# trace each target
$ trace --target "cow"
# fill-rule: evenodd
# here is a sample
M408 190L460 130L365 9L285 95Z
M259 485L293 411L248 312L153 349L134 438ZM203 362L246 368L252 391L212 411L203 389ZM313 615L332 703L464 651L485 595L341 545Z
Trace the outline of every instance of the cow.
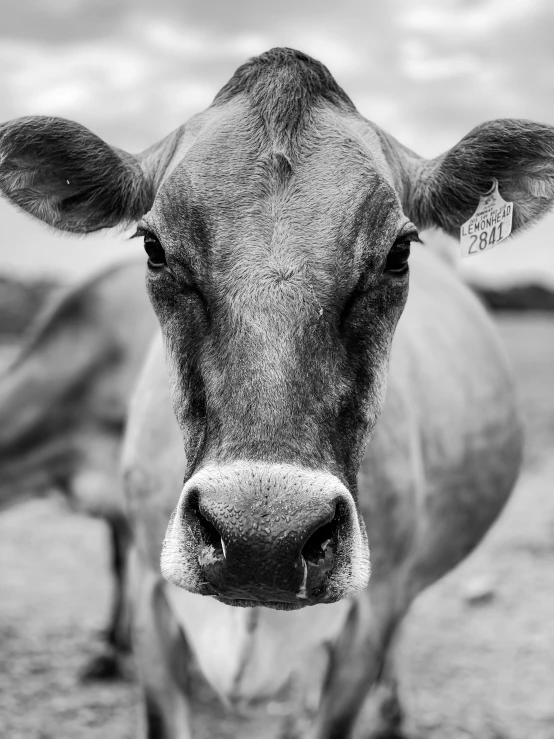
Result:
M423 159L362 116L324 65L293 49L273 49L241 66L207 109L138 156L116 149L76 123L49 117L18 118L0 128L0 186L11 202L53 227L80 234L136 222L148 256L148 292L162 329L141 374L129 416L123 464L134 540L132 592L137 656L146 706L146 735L151 739L184 739L192 736L194 714L189 667L193 662L228 705L241 708L279 700L292 687L287 735L316 739L348 738L372 687L379 682L396 630L417 594L454 567L476 546L504 507L520 468L522 435L511 375L497 336L482 307L449 266L419 244L419 229L436 226L454 237L496 179L502 197L513 204L513 234L532 224L551 208L554 197L554 127L509 118L479 125L446 153L432 160Z
M114 266L72 288L48 305L32 327L29 336L0 380L0 510L31 497L44 496L54 489L64 494L74 508L105 520L109 526L115 590L105 648L84 670L83 677L111 677L122 673L121 659L129 649L128 609L124 595L130 534L124 510L124 499L119 472L119 455L131 391L155 330L155 318L144 288L144 264L135 259Z

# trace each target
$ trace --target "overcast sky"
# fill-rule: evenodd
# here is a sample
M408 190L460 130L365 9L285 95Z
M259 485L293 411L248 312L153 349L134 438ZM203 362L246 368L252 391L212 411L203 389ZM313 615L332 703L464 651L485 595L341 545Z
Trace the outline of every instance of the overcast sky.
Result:
M0 120L31 114L50 114L78 120L110 143L134 152L145 148L209 104L218 90L245 59L279 44L298 48L325 62L362 113L421 154L431 157L443 152L481 121L505 116L529 118L554 124L554 3L550 0L280 0L273 2L254 0L65 0L3 0L0 33ZM78 239L53 233L0 201L0 269L77 276L123 254L136 254L141 245L105 235ZM472 274L508 279L535 275L554 284L554 219L552 215L533 231L469 262Z

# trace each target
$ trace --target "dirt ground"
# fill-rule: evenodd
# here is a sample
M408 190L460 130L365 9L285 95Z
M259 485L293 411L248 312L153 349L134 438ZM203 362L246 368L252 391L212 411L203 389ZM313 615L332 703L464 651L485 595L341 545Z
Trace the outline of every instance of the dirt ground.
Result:
M536 314L501 318L499 326L516 373L528 429L526 463L518 487L504 514L480 548L458 568L419 598L405 624L397 652L409 736L425 739L554 739L554 316ZM107 555L107 536L102 523L71 514L60 500L52 499L28 502L0 517L0 739L134 739L140 710L138 688L132 681L82 685L77 678L80 668L99 649L99 631L106 621L110 595ZM202 733L215 738L215 731Z

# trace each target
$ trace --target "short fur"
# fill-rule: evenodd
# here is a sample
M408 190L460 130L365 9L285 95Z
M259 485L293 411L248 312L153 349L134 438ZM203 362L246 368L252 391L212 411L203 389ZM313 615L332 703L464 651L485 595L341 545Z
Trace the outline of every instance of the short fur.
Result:
M523 120L496 120L477 126L448 152L422 167L415 202L420 204L413 217L423 227L437 224L452 236L459 237L459 226L473 215L480 197L490 189L495 178L499 181L499 191L504 199L514 203L513 230L518 231L531 226L550 210L554 193L554 130L551 126Z
M258 111L266 130L268 137L274 141L276 147L281 147L286 151L294 151L294 142L300 138L303 129L309 121L310 110L325 102L353 111L355 106L324 65L299 51L286 48L275 48L243 64L217 95L214 101L214 105L223 105L237 95L246 96L252 107Z
M0 188L16 205L37 218L58 229L79 233L86 233L135 221L152 205L154 192L144 178L137 160L127 153L107 145L84 127L71 121L44 116L19 118L0 127Z

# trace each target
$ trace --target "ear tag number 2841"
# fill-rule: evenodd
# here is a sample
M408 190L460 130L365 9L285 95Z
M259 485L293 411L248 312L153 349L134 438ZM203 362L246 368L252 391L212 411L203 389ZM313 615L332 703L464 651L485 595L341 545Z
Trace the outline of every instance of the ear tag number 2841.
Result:
M493 186L489 192L481 196L475 213L461 226L460 235L461 252L463 257L474 255L493 248L509 236L512 229L513 203L505 201L499 193L497 180L493 178Z

